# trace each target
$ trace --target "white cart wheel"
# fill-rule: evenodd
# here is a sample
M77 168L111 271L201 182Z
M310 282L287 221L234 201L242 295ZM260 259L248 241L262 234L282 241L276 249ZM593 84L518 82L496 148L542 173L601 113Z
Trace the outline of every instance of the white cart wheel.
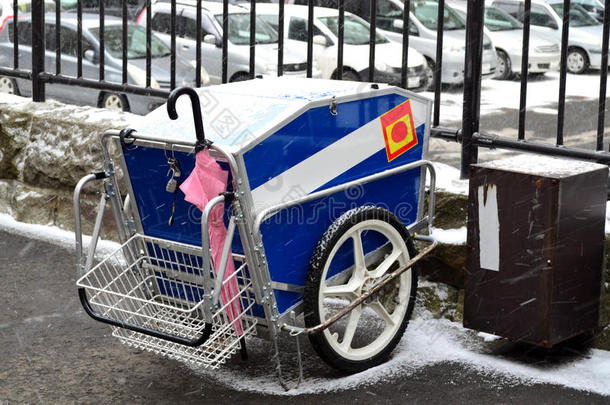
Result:
M387 210L369 206L349 211L336 221L324 235L317 247L311 261L305 288L304 306L306 327L312 327L323 322L353 301L384 276L407 262L416 253L405 226ZM323 332L309 336L313 347L323 360L333 367L346 372L357 372L377 365L386 360L403 335L413 309L417 284L417 271L413 268L404 272L401 276Z

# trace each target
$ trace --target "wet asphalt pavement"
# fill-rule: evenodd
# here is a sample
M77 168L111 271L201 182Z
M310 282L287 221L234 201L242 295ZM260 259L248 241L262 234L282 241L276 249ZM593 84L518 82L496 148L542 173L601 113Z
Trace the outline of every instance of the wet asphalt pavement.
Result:
M423 368L407 374L398 373L390 379L360 388L313 395L287 396L265 395L232 389L230 381L220 383L205 376L198 375L180 363L122 345L110 335L110 328L92 320L80 309L74 282L74 258L72 250L0 231L0 360L0 404L40 403L145 404L163 403L186 404L263 403L267 404L286 403L344 404L349 403L389 403L393 404L416 403L503 403L608 404L610 399L594 394L546 384L525 385L488 372L477 371L461 364L449 362ZM325 378L334 375L312 352L306 341L304 360L315 365L308 372ZM247 363L272 367L268 357L254 354Z

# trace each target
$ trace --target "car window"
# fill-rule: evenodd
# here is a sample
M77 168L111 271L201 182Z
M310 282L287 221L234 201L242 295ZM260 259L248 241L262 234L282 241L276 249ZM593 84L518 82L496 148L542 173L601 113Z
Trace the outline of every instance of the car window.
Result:
M60 46L61 54L76 57L77 55L77 32L67 27L62 26L60 30L61 41ZM91 49L95 49L93 45L84 37L82 40L82 49L83 55L85 51ZM50 29L51 36L55 36L55 31L54 26ZM54 48L51 50L55 50Z
M171 31L171 18L170 14L168 14L161 12L157 12L152 19L151 24L151 29L157 32L169 34Z
M127 57L131 59L146 58L146 31L144 27L137 25L129 25L127 32ZM122 58L122 25L105 26L104 36L105 40L105 50L113 57L118 58ZM169 47L162 42L156 35L151 35L151 58L167 56L171 53ZM99 28L93 28L89 30L94 37L99 38Z
M429 1L421 2L417 2L413 1L410 6L411 12L425 27L431 30L437 30L438 3ZM444 30L450 30L465 29L465 22L455 11L448 7L444 8Z
M288 32L288 38L291 39L304 42L307 42L308 36L307 19L295 17L291 17ZM320 35L324 35L320 29L314 25L313 30L313 36Z
M521 21L522 21L522 17L520 13L520 8L519 3L496 2L495 2L494 1L493 5L501 9L510 15L515 18L517 18Z
M576 4L572 4L570 8L569 18L570 20L570 26L577 27L597 25L600 23L589 15L580 5ZM556 3L550 5L556 13L562 18L563 16L563 3Z
M533 25L552 28L556 29L557 25L555 21L551 15L547 11L540 7L532 6L530 15L530 19L531 25Z
M387 0L377 0L377 17L382 17L389 18L398 19L402 18L403 12L403 8L398 6L392 2Z
M250 13L230 13L228 16L228 28L229 26L228 38L231 43L238 45L245 45L250 43ZM278 41L277 33L267 24L261 19L257 17L255 25L255 43L259 44L274 43ZM222 27L223 19L223 14L218 14L214 17Z
M344 44L359 45L368 44L370 40L370 28L369 24L352 15L345 15L344 24ZM338 36L338 16L334 16L330 17L320 17L319 19L325 26L329 28L334 35ZM384 43L389 41L385 37L378 33L376 33L376 43Z
M32 44L31 22L23 22L19 21L17 25L17 31L19 45L31 46ZM9 33L9 40L14 43L14 33L13 24L12 22L8 25Z
M197 31L197 27L196 20L188 17L181 16L180 18L181 24L183 28L183 36L192 39L196 39ZM202 39L206 35L211 34L215 35L215 31L212 27L211 21L206 17L208 16L203 16L202 21Z
M516 19L505 12L497 8L491 7L486 7L484 16L485 20L485 27L492 31L500 31L520 29L522 28L523 24Z
M270 14L267 14L263 15L258 16L276 31L280 30L279 29L279 19L277 15Z

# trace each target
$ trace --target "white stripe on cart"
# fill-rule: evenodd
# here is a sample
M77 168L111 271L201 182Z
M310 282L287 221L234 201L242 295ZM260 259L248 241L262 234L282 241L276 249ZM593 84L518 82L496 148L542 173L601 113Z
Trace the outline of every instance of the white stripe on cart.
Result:
M295 199L311 193L386 147L385 146L380 118L379 116L371 121L318 152L251 191L255 207L258 211L277 204ZM426 107L425 103L411 103L415 129L425 123Z

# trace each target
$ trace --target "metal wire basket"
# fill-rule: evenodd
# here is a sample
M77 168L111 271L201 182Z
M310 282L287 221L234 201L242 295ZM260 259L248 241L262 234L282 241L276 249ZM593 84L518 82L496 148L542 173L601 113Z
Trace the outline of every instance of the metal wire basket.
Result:
M231 294L225 294L220 306L206 318L203 306L205 281L214 281L215 273L205 274L201 248L170 241L136 234L118 249L94 267L77 281L77 286L85 289L92 309L105 317L119 322L186 339L196 339L202 335L207 324L211 324L211 335L199 346L191 347L120 327L114 327L113 335L128 345L161 354L171 358L215 369L236 353L241 339L256 333L256 319L253 315L255 300L245 258L234 254L233 259L240 264L233 274L223 280L223 292L231 286Z

